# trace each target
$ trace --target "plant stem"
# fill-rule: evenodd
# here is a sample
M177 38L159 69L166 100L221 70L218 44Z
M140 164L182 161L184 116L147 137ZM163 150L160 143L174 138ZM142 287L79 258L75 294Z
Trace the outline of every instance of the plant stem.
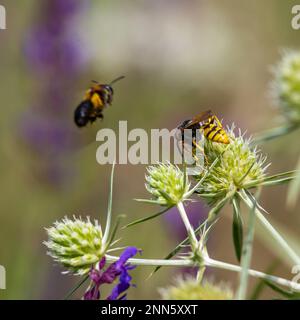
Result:
M193 249L196 249L198 246L198 241L196 237L195 232L192 226L191 225L186 213L184 206L182 202L179 202L177 205L180 215L185 226L188 234L190 238L191 244Z
M258 219L261 223L272 235L274 239L275 240L279 243L282 248L282 249L286 251L287 254L294 263L299 265L300 263L300 258L294 251L281 236L274 228L264 216L260 211L257 211L257 217Z
M198 268L196 279L199 284L200 284L203 278L204 273L205 271L205 267L199 267L199 270Z
M244 243L243 244L241 261L241 265L240 282L236 297L238 300L242 300L246 299L247 290L248 282L248 275L249 275L248 271L251 263L252 249L253 241L254 237L255 219L255 214L256 202L253 202L249 214L247 235Z
M277 127L266 131L256 135L255 137L254 135L253 143L258 144L256 143L261 143L267 141L286 135L299 128L299 124L297 123L293 124L292 122L291 124L287 124L280 127Z
M154 266L164 266L187 267L194 267L195 265L194 261L188 260L177 259L172 260L156 259L144 259L132 258L127 261L133 265ZM251 269L248 269L249 275L254 277L263 279L271 281L275 283L289 288L295 290L300 290L300 284L296 282L290 281L286 279L271 275L266 274L262 272ZM203 258L203 262L205 266L237 272L241 272L241 267L239 266L212 259L207 256ZM114 262L120 258L116 256L106 255L107 261L110 262Z
M107 215L106 225L105 230L102 241L103 241L104 244L106 244L108 240L110 231L112 216L112 205L113 187L113 182L115 165L115 161L114 160L112 167L110 181L110 188L108 204Z
M300 258L288 244L272 225L269 222L260 211L258 208L255 208L256 217L262 225L269 233L291 260L293 263L299 265L300 263ZM242 199L248 207L252 208L252 201L244 191L238 193Z
M297 173L297 174L294 180L290 184L288 189L287 204L289 207L290 208L294 208L298 199L298 196L300 188L300 157L299 157L296 169Z
M290 281L286 279L271 275L266 274L262 272L251 269L248 269L248 274L251 276L271 281L280 285L290 288L290 289L300 291L300 284L296 282ZM228 270L228 271L241 272L241 267L236 265L231 264L215 260L210 258L206 258L205 261L206 266L214 267L216 268Z
M129 258L128 262L134 265L154 266L176 266L180 267L193 266L196 264L190 260L177 259L172 260L158 259L149 259ZM109 255L104 255L107 259L107 261L114 262L120 259L118 258L120 257Z

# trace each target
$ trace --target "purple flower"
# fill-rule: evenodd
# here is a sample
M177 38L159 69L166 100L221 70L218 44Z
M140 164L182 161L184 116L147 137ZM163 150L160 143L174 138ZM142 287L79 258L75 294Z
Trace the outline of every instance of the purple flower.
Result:
M127 247L116 262L112 263L105 271L103 271L106 260L104 256L98 264L98 269L92 268L89 275L92 282L93 282L92 286L88 289L84 295L84 300L98 300L100 297L100 291L99 289L102 284L112 284L119 276L119 281L115 287L113 288L111 294L107 298L107 300L122 300L126 299L126 294L122 294L131 286L132 286L131 282L132 278L127 271L134 269L135 267L126 262L132 257L137 254L139 250L134 247Z
M176 240L182 240L187 237L187 233L181 218L176 207L171 208L164 216L165 222L167 226L167 229L171 236ZM205 219L207 215L207 210L203 204L198 202L190 202L187 208L187 214L193 228L197 228Z
M33 69L42 73L48 72L53 74L57 79L57 73L63 74L66 72L69 74L76 71L81 64L83 55L79 38L74 30L74 26L76 14L88 3L87 1L69 0L46 0L40 7L40 18L37 23L26 36L25 54Z
M72 97L74 82L86 65L87 61L87 50L82 50L81 38L77 28L74 28L78 16L88 4L88 0L83 1L73 0L43 0L40 4L36 20L30 30L25 33L23 45L24 54L31 74L39 84L32 106L20 115L18 135L24 144L38 154L38 177L56 187L63 187L64 183L70 176L62 165L62 160L73 152L76 145L76 133L73 129L74 125L72 114L74 107ZM75 169L71 165L67 168L70 172Z

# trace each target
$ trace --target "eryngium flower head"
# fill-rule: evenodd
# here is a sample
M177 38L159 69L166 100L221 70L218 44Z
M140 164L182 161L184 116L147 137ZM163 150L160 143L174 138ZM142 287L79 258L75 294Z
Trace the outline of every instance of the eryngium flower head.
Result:
M275 68L275 79L272 86L273 95L277 101L277 103L282 110L286 117L292 122L300 122L300 52L294 51L286 51L281 60Z
M194 278L188 278L186 279L178 278L175 285L165 289L161 289L160 292L163 299L168 300L230 300L233 298L233 294L231 290L226 285L222 283L218 286L204 279L201 284L197 282Z
M161 205L170 206L175 205L180 201L184 200L184 195L188 192L190 185L188 182L187 176L176 166L172 164L164 164L160 163L160 164L153 166L147 167L148 174L146 177L146 188L153 196L155 201Z
M88 273L92 265L100 260L104 254L102 242L102 231L100 226L96 220L93 225L88 217L86 221L74 217L73 221L65 217L62 221L55 222L53 226L47 229L48 237L48 241L44 243L49 250L48 253L54 260L60 263L68 269L67 271L80 275Z
M234 131L234 126L231 128L227 128L227 132L230 137L230 143L227 145L206 140L204 150L207 162L206 169L218 158L219 159L216 164L208 173L202 184L199 187L197 191L211 206L225 197L229 192L233 192L242 188L247 189L250 185L253 187L258 186L260 181L264 178L266 169L265 162L266 158L262 156L259 151L251 146L251 139L246 139L240 130L236 137ZM205 171L204 170L200 178L204 175Z

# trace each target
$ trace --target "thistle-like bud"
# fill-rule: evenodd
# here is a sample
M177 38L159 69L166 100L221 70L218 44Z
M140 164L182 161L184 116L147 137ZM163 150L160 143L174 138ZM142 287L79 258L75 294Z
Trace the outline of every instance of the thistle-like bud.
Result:
M180 278L176 280L176 284L168 288L162 289L160 291L162 298L166 300L229 300L233 299L233 294L229 287L222 283L218 286L204 279L200 285L195 279L190 277L186 279Z
M298 123L300 120L300 52L294 51L287 51L283 56L281 60L278 64L274 69L275 77L272 88L273 94L279 106L289 121Z
M48 241L44 243L49 250L48 253L54 260L60 263L68 269L67 272L71 272L78 275L82 275L88 273L92 265L100 260L104 254L103 250L104 250L102 242L102 232L101 227L95 219L94 225L88 217L86 221L74 217L73 221L65 217L62 221L55 222L53 226L47 229L48 237Z
M207 169L218 158L216 164L210 169L203 182L199 187L197 191L211 206L225 197L231 191L242 189L259 186L260 181L265 177L265 171L267 167L265 164L266 158L262 156L259 151L251 146L251 139L246 139L239 129L238 136L235 136L233 125L232 128L228 128L227 132L230 137L230 143L227 145L220 143L212 142L207 140L205 143L205 153L207 161ZM197 179L201 178L206 173L204 171Z
M175 205L184 199L185 194L189 191L190 184L188 181L187 177L178 167L170 163L166 164L160 164L153 166L147 167L148 174L146 177L146 188L153 196L155 201L161 205L170 206Z

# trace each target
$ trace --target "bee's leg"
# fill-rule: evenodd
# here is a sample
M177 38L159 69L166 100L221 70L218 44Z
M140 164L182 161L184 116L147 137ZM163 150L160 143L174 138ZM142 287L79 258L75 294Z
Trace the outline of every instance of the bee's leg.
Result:
M197 148L203 153L205 160L206 163L208 163L208 159L205 153L204 148L202 148L194 139L193 144L195 147L196 148ZM199 159L195 156L194 156L197 160L199 163Z
M91 116L90 115L89 120L92 125L93 121L94 123L97 117L95 116Z
M217 116L213 115L211 118L214 122L215 120L217 124L221 129L223 127L221 122L220 121L217 117Z
M177 140L176 144L179 151L180 151L181 155L182 163L185 163L185 155L184 155L186 148L183 140Z

